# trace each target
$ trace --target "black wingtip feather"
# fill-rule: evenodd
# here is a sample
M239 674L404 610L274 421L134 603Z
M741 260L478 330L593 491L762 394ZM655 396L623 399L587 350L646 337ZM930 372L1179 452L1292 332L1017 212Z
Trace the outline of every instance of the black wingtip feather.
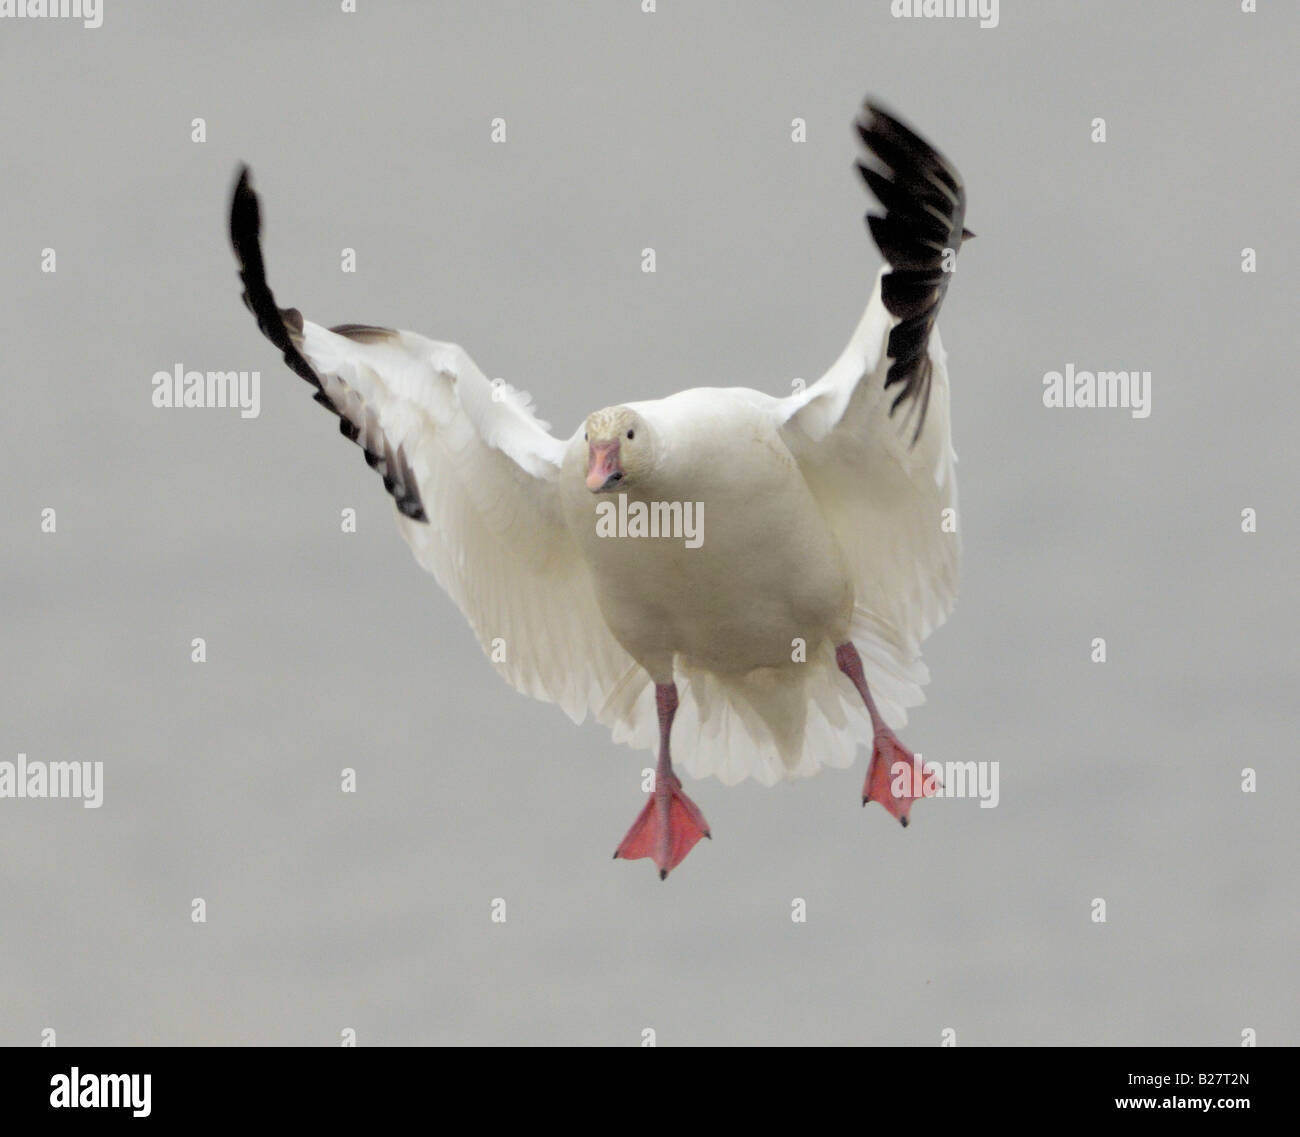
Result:
M865 216L873 238L890 267L882 282L882 299L888 311L900 321L891 331L887 349L891 362L885 383L886 388L902 383L902 389L890 405L890 414L908 402L908 416L917 415L912 445L919 439L928 407L933 367L929 354L929 339L952 274L945 270L945 256L956 253L971 235L964 225L966 199L961 177L949 161L927 141L878 103L868 99L854 126L875 167L859 160L859 172L886 212Z
M301 354L291 338L290 327L298 334L302 329L302 316L294 309L279 309L267 282L260 242L261 217L258 199L251 187L251 169L243 164L233 192L230 216L230 237L239 266L241 279L244 285L243 301L256 318L260 330L282 353L288 366L320 391L323 385L310 364Z
M385 486L403 515L419 522L428 522L415 476L402 446L393 451L372 410L355 398L356 407L340 407L328 394L320 377L299 349L294 337L301 337L304 327L302 314L295 308L279 309L267 282L260 242L261 215L258 197L251 187L251 169L245 164L240 165L231 200L229 231L244 288L242 300L255 317L262 333L281 351L288 366L315 388L314 399L339 417L340 432L351 441L362 444L368 464L382 473ZM372 342L380 334L392 334L389 330L360 325L341 325L339 333L364 342ZM368 428L363 435L362 422Z

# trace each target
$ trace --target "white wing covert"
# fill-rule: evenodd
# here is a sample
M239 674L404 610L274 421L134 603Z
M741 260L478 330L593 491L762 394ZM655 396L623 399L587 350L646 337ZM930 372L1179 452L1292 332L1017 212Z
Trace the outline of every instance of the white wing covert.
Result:
M464 614L496 669L519 691L560 706L576 721L602 709L613 692L627 698L636 665L610 634L595 603L587 572L561 516L557 484L564 447L533 414L526 395L487 379L461 347L406 332L356 323L326 328L305 320L296 309L279 309L268 286L260 245L260 209L245 167L236 186L231 210L231 235L245 288L244 299L266 337L283 353L287 365L315 388L314 399L339 417L341 433L362 447L368 463L380 474L399 511L399 525L420 564L434 576Z
M963 240L973 235L964 228L965 194L959 174L947 159L891 115L869 102L855 123L873 165L860 161L857 168L886 211L865 219L887 263L877 277L866 311L843 354L818 382L785 400L783 435L835 531L848 560L856 589L855 631L887 644L900 667L919 665L920 642L945 620L955 601L960 550L957 534L946 522L955 519L956 495L946 356L935 324Z

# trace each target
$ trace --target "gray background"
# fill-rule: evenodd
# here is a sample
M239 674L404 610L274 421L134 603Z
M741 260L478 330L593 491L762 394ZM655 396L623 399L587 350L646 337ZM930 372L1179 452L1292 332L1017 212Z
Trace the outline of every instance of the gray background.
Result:
M979 1043L1237 1043L1248 1026L1267 1044L1300 1042L1297 999L1295 481L1296 13L1240 14L1234 2L1003 3L1000 25L889 18L887 0L811 4L578 2L381 3L161 4L107 3L102 29L61 21L0 23L3 381L0 746L4 758L104 761L105 804L0 800L0 1043L33 1044L51 1026L62 1043L321 1043L473 1042L637 1044L650 1026L661 1044L814 1042ZM661 885L647 862L613 863L609 855L640 806L642 755L513 692L494 675L455 608L408 555L381 484L258 333L241 304L223 218L236 162L252 162L266 210L268 268L279 297L321 322L376 321L463 343L486 371L528 389L564 435L594 407L701 384L744 383L776 393L821 373L848 340L879 259L865 232L849 122L865 92L881 96L944 149L966 176L975 231L942 315L951 368L966 555L960 603L926 650L934 681L902 737L932 760L1000 760L1002 803L926 802L907 831L857 801L865 765L773 788L689 783L716 834ZM150 376L176 365L262 370L263 414L152 408ZM1153 371L1153 414L1043 408L1041 378L1064 365ZM1110 662L1089 662L1091 637L1107 637ZM359 793L339 792L342 767L358 769ZM207 638L209 662L189 662L191 637ZM39 533L43 507L58 509L57 535ZM1242 247L1258 249L1259 273L1241 274ZM657 275L638 271L644 246L658 250ZM356 536L338 530L346 506L360 511ZM208 924L190 923L191 898L208 901ZM57 249L57 275L38 271L43 247ZM1240 533L1245 506L1259 510L1259 533ZM488 141L496 115L508 120L508 144ZM1258 770L1259 793L1240 792L1243 767ZM1109 142L1089 141L1093 117L1107 118ZM359 272L339 272L343 247L357 249ZM489 921L492 898L508 900L508 923ZM794 116L808 120L807 144L789 141Z

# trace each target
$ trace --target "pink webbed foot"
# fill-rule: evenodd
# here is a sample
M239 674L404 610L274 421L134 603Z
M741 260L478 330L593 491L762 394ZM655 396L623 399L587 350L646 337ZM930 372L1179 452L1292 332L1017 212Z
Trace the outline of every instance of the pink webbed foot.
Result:
M648 795L648 801L616 850L614 857L626 859L653 858L662 879L684 859L701 837L712 837L708 826L699 809L681 789L680 782L675 775L670 777L662 793L658 787Z
M864 806L870 801L878 802L905 827L909 824L910 809L914 800L937 794L940 785L937 772L924 768L911 752L906 749L892 732L881 724L876 730L871 760L863 790L862 802Z

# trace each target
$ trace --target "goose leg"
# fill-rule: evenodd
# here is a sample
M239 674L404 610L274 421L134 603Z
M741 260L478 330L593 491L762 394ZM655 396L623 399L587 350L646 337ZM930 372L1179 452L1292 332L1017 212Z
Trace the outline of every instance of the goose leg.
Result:
M908 751L879 715L867 685L859 653L850 640L836 648L836 660L841 671L854 683L870 714L874 733L872 757L863 790L862 802L864 806L870 801L878 802L905 827L909 824L909 813L913 801L924 796L931 796L937 791L937 776L928 772L920 777L920 766L912 752ZM893 783L896 775L901 778L900 793L895 793ZM895 767L901 763L906 767L906 776Z
M681 789L680 781L673 772L668 738L679 701L674 683L656 685L656 699L660 728L660 749L654 786L643 809L614 854L615 858L634 859L652 857L662 879L683 860L701 837L711 837L708 826L700 811Z

